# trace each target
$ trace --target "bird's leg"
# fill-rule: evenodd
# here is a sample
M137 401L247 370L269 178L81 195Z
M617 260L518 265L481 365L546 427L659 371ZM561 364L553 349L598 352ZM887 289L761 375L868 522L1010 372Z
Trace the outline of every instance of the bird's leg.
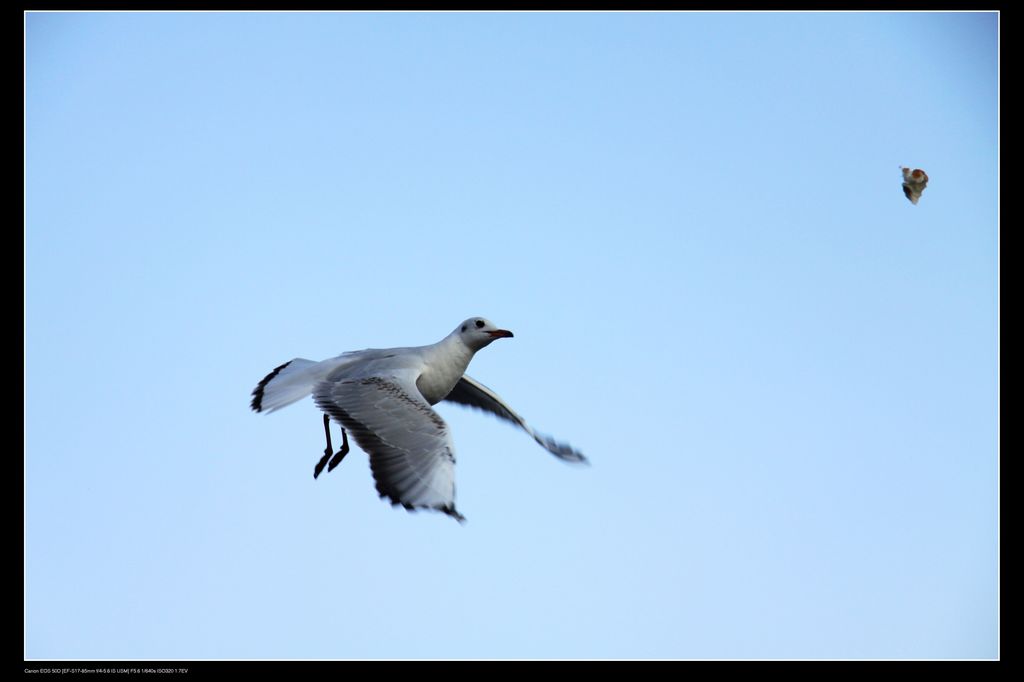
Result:
M327 463L333 452L333 448L329 431L329 415L325 414L324 417L324 424L326 439L326 446L323 457L319 460L314 469L314 479L317 478Z
M346 430L342 427L342 432L343 442L341 447L339 450L331 460L328 466L328 472L334 469L348 453L350 448L348 443Z

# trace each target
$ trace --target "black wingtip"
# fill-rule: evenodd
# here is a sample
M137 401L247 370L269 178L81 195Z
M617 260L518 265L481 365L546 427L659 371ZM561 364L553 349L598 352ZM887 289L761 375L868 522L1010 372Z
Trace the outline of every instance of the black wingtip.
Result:
M544 434L535 433L534 437L537 443L543 447L549 452L562 460L570 463L589 464L589 460L581 453L568 444L559 442Z
M264 390L267 384L277 376L280 371L289 365L293 361L289 361L277 367L260 381L256 388L252 392L253 397L250 406L252 410L258 413L262 411L262 402L264 395Z
M460 525L464 525L467 521L465 517L460 513L456 510L454 506L449 506L447 507L439 508L439 512L440 510L460 523Z
M393 498L387 493L378 492L381 499L385 499L394 507L400 506L410 513L414 513L423 510L437 511L443 513L456 520L461 524L465 524L467 520L464 516L455 509L454 505L438 506L415 505L410 503L398 501Z
M589 465L590 463L584 454L567 445L560 445L561 450L555 454L565 461L572 463L584 464Z

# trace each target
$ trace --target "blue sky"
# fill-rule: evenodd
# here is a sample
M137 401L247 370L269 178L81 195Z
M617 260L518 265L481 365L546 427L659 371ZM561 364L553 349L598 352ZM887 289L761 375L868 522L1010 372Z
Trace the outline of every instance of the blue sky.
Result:
M991 13L494 13L28 13L25 19L25 657L46 659L651 658L990 658L998 656L998 16ZM410 514L379 501L362 451L316 482L311 471L323 448L321 416L310 400L265 417L248 411L249 392L268 371L292 357L326 358L347 350L433 343L470 315L484 315L516 333L480 352L469 369L537 427L585 451L592 467L566 466L505 422L449 404L437 407L455 435L460 525L437 513ZM925 168L931 182L917 207L902 196L899 165Z

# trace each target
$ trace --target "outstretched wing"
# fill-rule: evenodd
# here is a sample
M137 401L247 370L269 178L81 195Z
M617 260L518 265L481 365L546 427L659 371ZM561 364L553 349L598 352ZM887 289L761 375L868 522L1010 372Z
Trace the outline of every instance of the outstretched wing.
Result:
M547 450L561 459L573 462L587 462L585 456L567 444L561 443L546 435L537 432L533 429L496 394L490 389L468 376L464 375L444 400L468 406L491 413L518 426L528 433L534 440Z
M314 400L321 409L343 425L352 435L361 448L369 454L371 467L379 495L407 509L427 508L441 511L461 521L465 518L456 511L454 501L454 447L447 425L422 397L415 385L416 371L398 370L392 374L356 377L335 374L320 382L313 391Z

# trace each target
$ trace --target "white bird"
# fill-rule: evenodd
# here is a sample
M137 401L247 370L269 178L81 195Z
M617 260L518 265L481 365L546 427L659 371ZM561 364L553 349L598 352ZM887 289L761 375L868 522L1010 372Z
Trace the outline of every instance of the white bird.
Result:
M441 511L461 521L466 520L455 508L453 441L447 425L431 406L445 400L487 411L522 428L549 452L566 461L585 463L587 458L571 447L535 431L494 392L464 374L474 354L497 339L514 337L512 332L499 328L480 316L465 320L441 341L427 346L353 351L319 362L297 358L276 367L253 389L251 407L256 412L272 412L312 394L317 405L323 412L327 446L325 453L313 470L315 479L326 464L331 472L349 451L346 430L350 430L359 446L367 452L379 495L409 510L425 508ZM342 424L343 445L333 457L329 426L330 417Z

